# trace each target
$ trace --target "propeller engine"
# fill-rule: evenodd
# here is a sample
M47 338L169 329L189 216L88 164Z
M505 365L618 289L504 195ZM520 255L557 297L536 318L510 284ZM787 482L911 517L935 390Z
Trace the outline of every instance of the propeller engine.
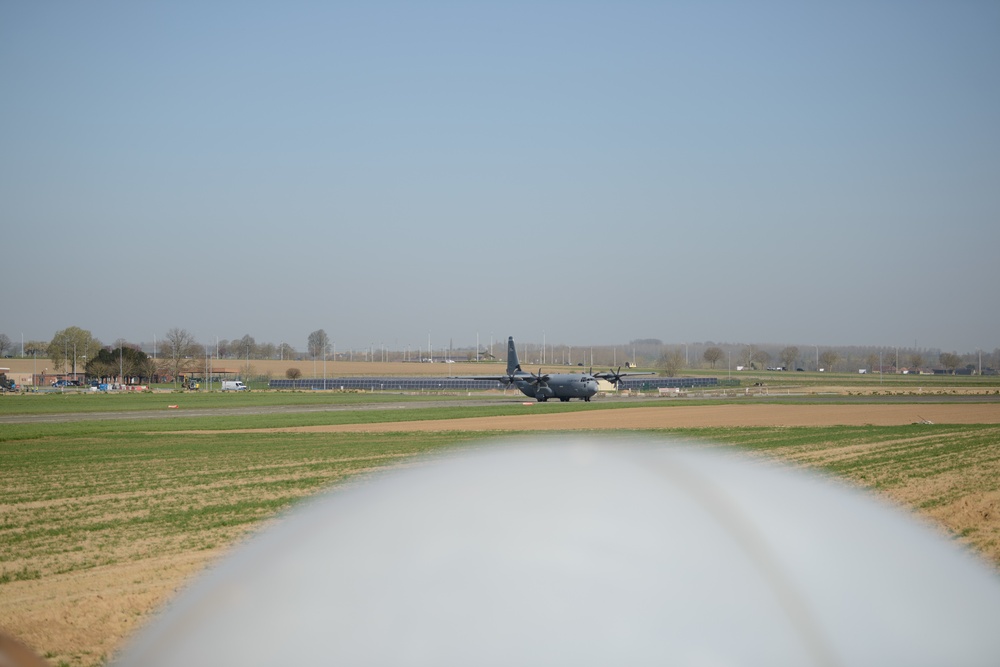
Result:
M531 379L526 380L528 383L536 386L537 387L547 387L547 384L551 377L547 374L543 375L540 367L538 373L538 375L531 373Z
M595 374L594 377L598 378L605 379L617 388L624 377L620 374L621 367L620 365L617 370L610 369L609 372Z

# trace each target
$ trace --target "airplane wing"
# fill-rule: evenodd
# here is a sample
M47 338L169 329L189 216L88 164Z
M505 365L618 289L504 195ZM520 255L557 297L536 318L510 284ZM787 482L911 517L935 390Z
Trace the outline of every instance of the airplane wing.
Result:
M629 376L640 375L655 375L655 372L641 372L621 373L619 367L618 371L612 370L605 372L592 373L594 378L606 380L617 386L622 379Z

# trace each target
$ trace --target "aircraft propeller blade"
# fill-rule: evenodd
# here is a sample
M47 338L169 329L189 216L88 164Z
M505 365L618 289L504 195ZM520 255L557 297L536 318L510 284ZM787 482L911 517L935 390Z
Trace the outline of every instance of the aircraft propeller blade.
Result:
M605 374L603 373L598 375L608 380L610 383L616 387L618 387L623 378L620 373L621 367L620 365L617 370L611 369Z
M538 374L531 373L531 380L528 380L530 384L538 386L547 386L547 384L550 379L549 375L543 375L540 367L538 373Z

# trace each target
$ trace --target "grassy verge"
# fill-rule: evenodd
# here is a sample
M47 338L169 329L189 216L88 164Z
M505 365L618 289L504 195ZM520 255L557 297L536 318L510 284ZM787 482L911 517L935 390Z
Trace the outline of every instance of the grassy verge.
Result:
M323 488L365 472L398 464L409 457L441 449L462 439L457 435L425 435L417 439L407 434L352 436L257 434L215 434L150 437L141 434L113 432L96 439L90 435L50 437L44 435L0 446L0 581L33 578L186 550L208 549L228 543L259 522Z
M354 406L364 404L394 402L418 402L432 400L448 400L447 396L437 395L335 392L279 392L273 391L255 392L173 392L165 393L141 392L116 394L97 392L74 391L63 393L55 392L7 395L0 398L0 415L81 413L94 412L168 411L171 404L191 409L214 409L239 407L312 406Z
M302 426L379 423L488 417L523 414L525 409L521 404L509 403L485 406L456 405L448 407L415 407L404 409L383 409L370 405L356 410L229 415L223 414L195 417L145 418L140 420L72 421L61 423L6 423L0 431L0 443L29 440L40 437L69 439L87 437L98 437L108 433L127 434L172 433L182 431L219 431ZM531 407L532 414L542 414L649 407L641 403L588 403L579 402L563 404L538 404Z
M436 451L485 436L473 433L295 434L269 433L170 433L166 427L186 427L203 422L199 419L168 423L96 422L48 425L16 425L4 429L0 458L0 582L43 576L176 550L209 548L225 543L305 496L357 475L401 463L415 455ZM895 427L874 427L694 429L662 432L724 444L826 471L884 493L923 487L910 503L917 510L946 506L968 495L1000 492L1000 455L995 446L1000 430L997 426L920 425ZM497 414L494 408L419 411L421 418ZM337 417L375 421L396 415L346 413ZM243 428L252 427L255 420L241 418ZM301 422L313 415L286 415ZM953 480L948 484L925 484L946 478ZM144 431L161 429L154 438ZM996 545L981 544L986 553Z

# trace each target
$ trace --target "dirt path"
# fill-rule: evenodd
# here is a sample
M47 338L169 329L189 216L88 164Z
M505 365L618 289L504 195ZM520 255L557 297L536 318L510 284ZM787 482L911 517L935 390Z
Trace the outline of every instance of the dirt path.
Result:
M260 432L274 431L289 432L367 432L500 431L648 429L761 426L902 425L924 421L959 424L984 423L1000 423L1000 405L996 404L812 405L672 405L558 414L531 414L439 420L389 422L383 423L295 427L274 429L251 429ZM532 409L532 403L524 406L527 413Z

